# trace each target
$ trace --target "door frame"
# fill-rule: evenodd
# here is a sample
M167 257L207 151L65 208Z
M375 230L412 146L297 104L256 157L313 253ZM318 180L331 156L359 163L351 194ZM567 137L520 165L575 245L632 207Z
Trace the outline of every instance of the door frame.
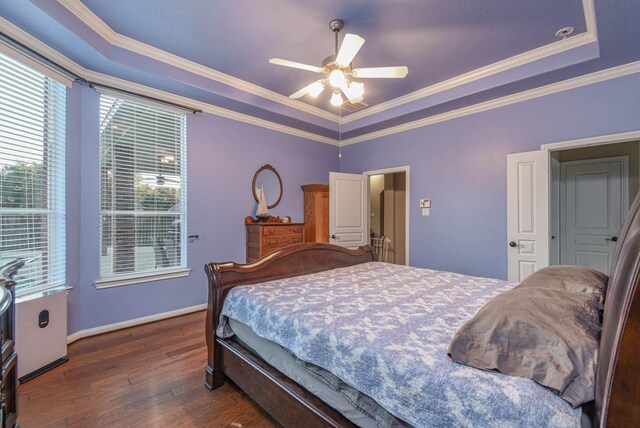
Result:
M540 146L540 150L546 153L545 155L548 161L549 169L548 183L549 189L549 195L551 195L551 188L552 184L550 168L552 156L552 152L560 151L569 149L611 144L627 142L636 140L640 140L640 130L636 130L628 132L602 135L593 137L543 144ZM551 205L549 202L548 211L548 221L551 222ZM549 261L551 261L551 254L549 251Z
M566 168L569 166L582 165L605 162L621 161L622 186L621 197L621 205L627 209L622 212L621 225L622 225L628 213L629 207L629 156L625 155L616 156L570 161L560 162L560 195L559 199L560 203L560 222L566 223L566 212L567 208L566 199L567 195L566 182ZM560 242L559 257L560 263L563 263L566 247L566 229L560 229ZM550 206L550 212L552 207Z
M405 166L401 166L363 172L366 182L366 199L365 203L367 208L366 223L366 227L367 233L370 229L370 221L371 217L370 212L371 203L370 198L370 176L376 175L397 173L404 172L406 181L405 220L405 265L410 266L410 199L410 165Z

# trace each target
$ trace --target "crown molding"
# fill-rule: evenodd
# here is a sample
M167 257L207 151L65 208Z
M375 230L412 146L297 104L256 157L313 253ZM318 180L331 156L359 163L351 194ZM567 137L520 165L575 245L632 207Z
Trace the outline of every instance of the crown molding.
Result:
M630 63L559 82L540 87L459 109L392 127L348 139L341 142L342 145L350 145L427 126L441 122L517 103L568 90L630 75L640 73L640 61Z
M597 30L594 0L582 0L587 32L540 47L438 83L349 115L342 118L338 115L290 98L270 90L197 63L120 34L112 29L79 0L58 0L59 3L104 39L113 45L221 83L333 122L346 124L409 103L483 79L570 50L597 42Z
M272 122L167 92L86 69L0 16L0 26L6 34L28 47L80 76L96 82L153 97L178 104L186 105L204 112L310 140L337 146L355 144L457 118L560 92L633 74L640 73L640 61L619 66L522 92L426 118L341 141Z
M310 114L317 116L335 123L339 123L339 116L319 108L291 98L243 80L208 67L123 35L116 32L112 29L79 0L58 0L58 2L81 21L109 43L121 48L147 57L235 88Z
M529 63L537 61L574 49L597 42L597 32L595 16L595 10L593 0L582 0L587 32L543 46L506 59L418 90L391 100L369 107L361 111L346 116L343 120L343 124L352 122L430 96L498 74Z
M494 75L508 71L516 67L521 66L573 49L593 43L597 40L586 32L576 36L550 44L492 64L435 84L386 102L369 107L364 110L349 115L344 118L343 124L357 121L363 118L389 110L399 106L463 86Z
M331 145L338 145L338 140L316 134L266 120L220 107L214 105L164 91L122 79L85 69L84 68L82 76L88 80L136 93L156 98L176 104L188 106L196 110L201 110L202 112L246 123L279 132Z
M36 52L62 66L77 75L87 80L156 98L176 104L188 106L196 110L265 128L279 132L331 145L339 145L337 140L262 119L223 108L207 103L195 100L122 79L89 70L78 64L2 17L0 17L0 26L6 34Z

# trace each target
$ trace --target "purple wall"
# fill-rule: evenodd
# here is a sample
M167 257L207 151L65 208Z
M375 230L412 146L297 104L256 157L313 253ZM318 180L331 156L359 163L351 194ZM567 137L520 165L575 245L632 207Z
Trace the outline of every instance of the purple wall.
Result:
M291 215L294 221L302 221L303 195L299 186L306 183L328 182L328 172L338 170L354 173L403 165L411 165L410 264L482 276L506 278L506 154L538 149L541 144L640 129L640 75L633 75L516 104L343 148L340 166L335 147L206 114L188 117L188 234L200 234L200 240L188 244L188 265L193 269L190 277L98 290L92 285L98 276L99 230L99 173L98 94L88 87L76 85L67 93L67 219L68 283L74 287L69 296L69 333L86 329L205 303L207 291L203 266L208 261L244 260L244 217L253 213L255 206L251 194L251 181L255 170L267 162L279 169L285 186L283 199L273 213L277 215ZM431 217L421 217L417 201L424 197L432 198Z
M488 277L507 278L506 201L506 154L536 150L543 144L636 130L640 130L640 75L636 74L460 118L346 147L342 149L341 171L356 173L410 164L410 265L432 268ZM431 216L422 218L418 204L419 198L432 198Z
M207 290L203 264L212 261L244 261L245 251L244 218L256 211L250 187L254 173L262 164L270 163L280 172L284 185L284 194L279 206L270 211L277 216L290 215L294 221L303 221L303 195L300 185L308 183L327 183L329 171L338 171L337 147L311 141L208 114L189 116L187 123L188 155L188 234L200 234L200 239L188 244L188 265L192 270L189 277L97 290L93 284L98 277L99 233L99 95L88 87L75 85L68 93L67 106L67 220L68 282L73 288L69 296L69 333L104 325L206 303Z

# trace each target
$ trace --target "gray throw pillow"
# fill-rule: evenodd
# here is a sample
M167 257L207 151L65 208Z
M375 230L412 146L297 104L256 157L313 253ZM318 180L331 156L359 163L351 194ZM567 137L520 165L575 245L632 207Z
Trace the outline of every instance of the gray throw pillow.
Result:
M595 391L595 374L599 342L600 324L597 308L598 296L592 293L576 293L545 288L530 288L524 287L504 292L492 299L470 320L457 331L449 347L449 355L453 361L485 370L497 370L504 374L529 378L556 391L567 401L575 407L594 399Z
M608 276L594 269L580 266L563 265L546 267L535 272L520 283L516 288L524 288L528 287L539 288L545 288L575 292L597 294L600 302L603 303L606 292L606 288L608 281Z

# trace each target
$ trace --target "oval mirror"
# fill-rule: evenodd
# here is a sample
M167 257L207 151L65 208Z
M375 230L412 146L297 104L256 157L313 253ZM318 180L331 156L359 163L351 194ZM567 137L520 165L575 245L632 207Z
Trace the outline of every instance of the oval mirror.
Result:
M254 198L258 203L258 197L256 193L256 187L261 188L259 187L263 186L267 208L270 209L276 207L280 201L282 196L283 187L281 178L278 172L270 165L268 164L261 167L255 174L253 179L252 190Z

